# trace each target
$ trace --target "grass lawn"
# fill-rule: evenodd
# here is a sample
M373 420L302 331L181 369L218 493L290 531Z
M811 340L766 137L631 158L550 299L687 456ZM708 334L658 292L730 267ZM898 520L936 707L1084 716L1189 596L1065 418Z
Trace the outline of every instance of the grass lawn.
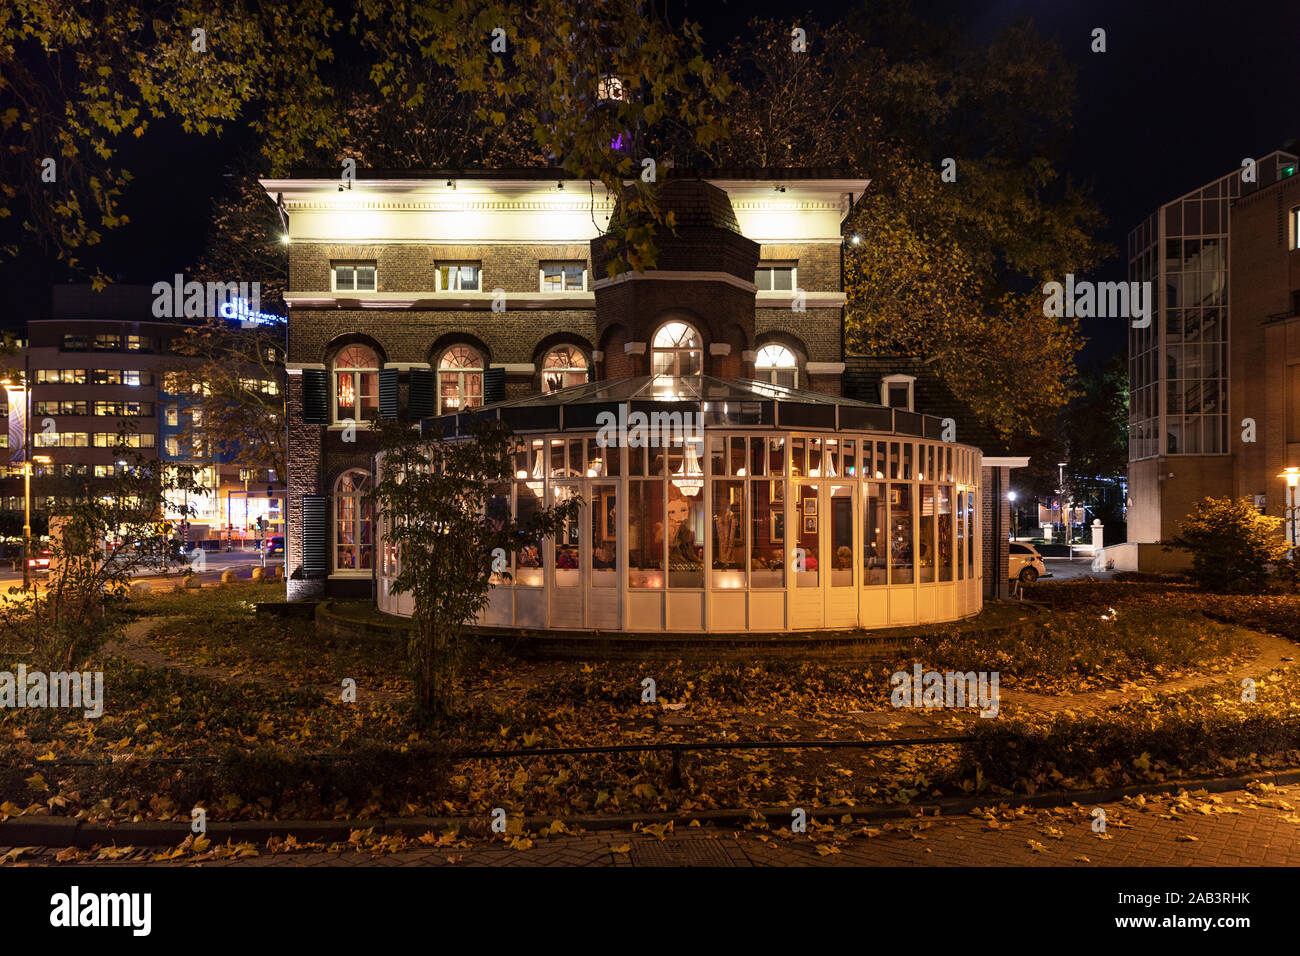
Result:
M1225 620L1245 620L1285 636L1300 612L1297 598L1215 598L1155 585L1056 585L1033 589L1049 606L998 605L970 623L914 629L910 650L871 664L783 658L746 662L536 662L517 659L499 642L469 641L461 654L460 721L454 737L422 725L410 711L400 641L329 638L307 621L254 616L253 604L278 598L283 585L240 585L152 596L129 605L130 618L160 618L140 646L181 664L171 669L105 653L82 667L105 670L105 713L97 720L48 709L0 710L0 815L28 809L110 818L188 819L188 807L202 802L212 819L379 814L479 814L498 806L535 814L703 809L798 802L814 807L902 801L991 787L1024 793L1047 786L1086 786L1265 765L1300 747L1297 676L1261 677L1259 702L1248 708L1222 690L1132 701L1099 713L1048 719L1008 706L996 720L982 720L972 711L899 711L889 704L889 674L901 669L999 671L1002 690L1054 695L1161 682L1187 674L1223 670L1252 656L1252 633ZM487 749L682 740L894 737L976 732L975 744L868 751L766 751L695 754L682 761L683 786L669 790L666 755L450 761L445 751L456 746ZM658 704L640 701L645 676L657 682ZM69 766L64 760L117 760L111 769ZM23 655L0 647L0 670L15 668ZM357 682L357 703L341 700L345 678Z

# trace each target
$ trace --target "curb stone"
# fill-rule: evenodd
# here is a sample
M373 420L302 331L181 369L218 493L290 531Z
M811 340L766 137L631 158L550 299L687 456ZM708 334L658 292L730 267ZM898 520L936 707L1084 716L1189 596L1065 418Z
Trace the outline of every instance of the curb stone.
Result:
M810 819L839 819L848 814L855 822L966 813L977 808L1000 805L1044 807L1107 803L1142 794L1203 790L1214 793L1244 788L1255 781L1281 786L1300 782L1300 768L1272 773L1255 773L1229 777L1181 780L1088 791L1047 791L1028 797L993 794L976 797L946 798L929 802L885 807L808 807ZM207 826L206 835L214 845L229 842L263 844L269 839L293 836L301 843L346 842L353 830L373 828L377 834L415 834L457 826L467 835L488 836L487 818L481 817L400 817L350 821L310 820L216 822ZM191 833L190 824L145 822L106 826L61 817L41 816L0 821L0 846L73 846L81 850L113 844L158 847L179 845ZM572 830L630 830L634 824L686 824L691 820L722 826L740 826L753 822L756 813L770 824L784 825L790 818L790 806L745 810L727 809L685 814L526 816L523 829L535 832L559 820Z

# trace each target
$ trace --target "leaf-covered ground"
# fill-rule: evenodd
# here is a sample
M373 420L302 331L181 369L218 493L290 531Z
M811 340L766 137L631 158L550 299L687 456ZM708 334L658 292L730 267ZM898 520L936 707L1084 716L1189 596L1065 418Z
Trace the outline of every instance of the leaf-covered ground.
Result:
M202 803L213 818L480 814L500 805L514 814L677 811L776 805L852 806L870 802L909 802L928 795L1107 785L1300 762L1296 671L1261 676L1257 703L1244 705L1225 687L1130 701L1095 713L1048 716L1008 704L996 720L982 720L972 711L894 709L888 675L899 669L999 671L1002 688L1051 695L1169 682L1188 674L1223 671L1252 657L1252 635L1227 619L1286 635L1300 610L1295 597L1217 598L1148 585L1057 585L1034 590L1048 607L998 607L995 620L935 628L892 659L867 664L782 658L749 662L528 662L497 644L470 642L464 650L460 721L453 736L423 726L408 709L401 646L394 642L335 639L316 632L309 622L256 617L253 602L272 599L277 587L241 586L158 596L133 606L140 644L123 643L83 667L105 670L106 713L95 721L62 710L0 710L0 816L27 811L78 814L91 819L189 819L189 808ZM708 751L683 755L674 778L671 755L661 753L450 760L451 748L493 749L751 739L875 739L976 733L975 743L863 750ZM0 670L15 668L22 656L0 649ZM656 681L656 702L641 700L645 677ZM343 680L356 681L356 703L342 701Z

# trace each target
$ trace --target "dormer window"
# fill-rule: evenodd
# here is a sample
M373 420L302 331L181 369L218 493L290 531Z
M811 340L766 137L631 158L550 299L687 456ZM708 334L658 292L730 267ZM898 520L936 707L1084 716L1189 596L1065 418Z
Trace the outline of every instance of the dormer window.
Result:
M888 407L908 411L914 411L914 376L897 374L883 377L881 381L881 403Z

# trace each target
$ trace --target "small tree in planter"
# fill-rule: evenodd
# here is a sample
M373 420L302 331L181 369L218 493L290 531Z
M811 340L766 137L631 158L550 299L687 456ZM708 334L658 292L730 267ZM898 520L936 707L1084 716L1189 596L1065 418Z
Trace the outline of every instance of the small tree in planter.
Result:
M1177 535L1166 546L1166 550L1175 547L1186 549L1192 556L1192 575L1202 586L1217 590L1237 590L1262 589L1267 583L1270 565L1284 560L1290 547L1281 536L1282 519L1260 514L1250 498L1208 497L1197 504L1180 525Z
M406 422L377 420L373 423L382 453L377 483L367 496L383 526L386 549L396 547L398 570L389 590L392 595L408 592L413 596L413 632L407 647L418 708L438 720L452 713L456 649L465 627L486 608L494 574L509 578L508 557L555 533L576 517L583 502L577 495L553 507L540 507L522 524L504 510L489 508L492 486L514 481L512 457L515 443L507 426L497 421L483 421L470 437L448 439L423 437Z

